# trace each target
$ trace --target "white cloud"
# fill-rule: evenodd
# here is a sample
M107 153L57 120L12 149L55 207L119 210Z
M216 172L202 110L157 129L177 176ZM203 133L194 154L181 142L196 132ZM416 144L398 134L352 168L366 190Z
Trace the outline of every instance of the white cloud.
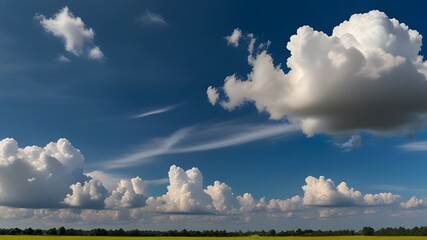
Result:
M275 212L290 212L295 210L299 210L303 208L303 200L300 196L295 196L289 199L271 199L267 201L264 197L257 200L253 197L253 195L249 193L246 193L241 196L238 196L237 199L240 205L240 211L243 213L258 211Z
M142 118L163 113L171 111L175 109L180 105L178 104L174 104L176 105L172 105L164 107L150 111L138 114L133 116L132 118Z
M206 93L207 93L208 99L210 103L214 106L216 103L219 97L219 94L215 88L211 86L209 86Z
M304 196L303 201L304 205L313 206L340 206L385 205L393 204L401 196L390 193L369 194L363 195L361 192L347 186L346 182L342 182L336 187L333 181L322 176L318 178L318 179L309 175L306 179L306 184L302 188L304 192Z
M344 151L350 151L350 150L361 146L362 144L362 139L360 135L352 135L346 142L342 143L337 143L337 146L344 149Z
M231 46L237 47L239 44L239 40L241 39L242 35L241 29L237 28L236 29L235 28L230 36L226 36L225 38L227 41L228 45L233 45Z
M89 57L90 59L99 60L103 59L104 57L103 53L102 52L99 47L96 46L91 49L90 49L88 58Z
M232 191L232 190L227 184L219 182L220 181L215 181L213 185L208 186L204 191L212 198L212 204L217 212L228 212L230 211L237 206L237 202Z
M100 47L94 45L94 39L95 33L92 28L87 28L85 24L80 17L75 16L70 12L68 7L63 7L59 12L55 14L53 18L47 18L43 15L39 14L36 15L36 19L40 22L46 32L50 33L57 37L61 38L65 42L65 50L77 56L85 55L92 59L99 60L103 58L103 54L99 48Z
M17 142L13 139L7 138L0 141L0 204L4 206L21 207L44 207L48 208L59 207L65 196L70 191L69 186L77 182L83 182L90 179L83 174L82 170L84 159L79 150L74 148L68 140L63 138L56 142L52 142L43 148L35 146L28 146L24 148L19 148Z
M427 151L427 141L419 141L417 142L412 142L398 146L400 149L405 151L412 152L423 151Z
M70 58L65 57L64 55L60 55L58 58L58 61L66 63L72 62L68 59Z
M167 26L168 24L168 23L164 18L162 15L146 10L146 12L142 15L138 17L138 20L142 23L148 25L152 25Z
M395 195L391 193L379 193L377 194L366 194L364 197L364 204L367 205L389 205L395 203L398 198L400 198L400 196L399 195Z
M401 202L400 205L401 207L406 208L421 208L427 206L426 202L422 199L418 199L416 196L412 196L407 202Z
M141 178L137 177L130 180L121 180L117 185L117 189L113 190L110 196L105 200L105 204L107 208L132 208L141 207L145 205L146 196L144 196L145 190L145 183Z
M291 53L286 65L290 69L286 74L281 66L275 66L271 55L264 49L253 55L255 37L250 41L248 62L253 69L245 80L239 79L236 74L228 76L225 80L224 86L217 90L225 96L219 102L225 109L232 110L247 102L253 102L259 111L264 111L270 114L270 118L275 119L286 118L292 122L298 122L306 135L311 136L317 133L340 134L353 134L363 131L374 133L393 133L404 131L417 130L425 124L424 115L427 111L427 64L418 53L421 48L421 36L418 32L378 11L372 11L365 14L356 14L333 29L331 37L308 26L300 27L287 44L287 48Z
M168 190L166 194L157 198L150 197L147 201L148 208L150 208L156 211L167 212L184 212L199 213L208 212L212 210L212 199L203 189L203 177L201 173L196 167L185 171L181 167L171 166L168 174L170 183L167 188Z
M71 191L72 189L72 194L67 194L63 202L68 205L73 207L84 208L93 208L100 209L104 208L104 201L107 196L108 192L99 180L92 179L84 182L83 185L79 182L70 186Z
M108 161L103 162L99 167L106 169L114 169L143 164L148 162L155 157L170 154L204 151L228 147L266 139L288 135L297 131L299 126L292 124L269 124L259 125L243 123L222 122L220 123L206 125L200 124L201 125L181 129L169 136L163 139L156 139L152 144L147 144L131 154Z

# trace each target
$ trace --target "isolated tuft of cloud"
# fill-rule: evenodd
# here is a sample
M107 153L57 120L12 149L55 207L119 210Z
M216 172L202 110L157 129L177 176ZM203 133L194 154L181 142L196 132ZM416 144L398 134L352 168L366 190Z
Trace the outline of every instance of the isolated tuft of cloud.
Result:
M80 17L74 16L68 7L64 7L57 13L51 18L48 18L41 14L36 14L35 18L38 20L46 32L50 33L64 41L66 51L67 51L77 56L86 56L91 59L98 60L103 59L103 54L98 46L94 45L94 39L95 33L92 28L88 28Z
M225 38L227 41L228 45L231 45L235 47L238 47L239 43L240 38L241 40L242 34L242 33L240 29L238 28L235 29L234 29L231 35L225 37Z
M167 26L168 24L168 23L164 18L162 15L158 14L148 10L146 10L145 13L138 17L138 20L143 24L148 25L152 25Z
M360 135L352 135L346 142L342 143L337 143L336 145L341 148L345 150L343 151L349 151L353 149L361 146L362 144L362 139Z
M208 86L207 93L206 91L208 98L209 102L214 106L216 103L219 97L219 94L216 89L210 86L209 88Z
M68 63L72 61L68 60L70 59L64 56L65 55L60 55L58 58L58 61L61 62Z
M253 44L256 40L253 36L248 48L249 52L248 62L252 69L245 80L235 75L226 76L224 85L220 88L209 88L219 92L221 96L219 101L222 107L228 110L232 110L246 103L253 103L258 110L268 112L271 119L286 119L300 124L303 132L309 137L317 133L338 134L356 134L363 131L379 134L392 134L400 132L417 130L426 124L424 116L427 111L427 64L419 53L421 49L422 37L418 32L379 11L371 11L364 14L355 14L333 29L331 36L307 26L301 26L286 45L291 54L286 63L288 71L280 65L274 65L274 60L264 47L256 49Z

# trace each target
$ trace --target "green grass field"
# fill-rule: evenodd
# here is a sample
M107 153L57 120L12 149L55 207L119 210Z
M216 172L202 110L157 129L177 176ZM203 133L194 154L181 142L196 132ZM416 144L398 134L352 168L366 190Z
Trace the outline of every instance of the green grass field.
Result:
M0 236L0 240L43 240L47 239L64 240L87 240L91 239L102 240L123 240L121 239L130 240L128 239L137 240L160 240L164 239L169 240L181 240L185 239L200 240L238 240L249 239L253 240L257 239L264 240L325 240L331 239L342 240L366 240L370 239L381 240L397 240L401 239L408 240L427 240L427 237L415 237L411 236L407 237L403 237L399 236L395 237L381 237L351 236L329 237L259 237L255 236L249 237L101 237L79 236L27 236L23 235L13 236L4 235Z

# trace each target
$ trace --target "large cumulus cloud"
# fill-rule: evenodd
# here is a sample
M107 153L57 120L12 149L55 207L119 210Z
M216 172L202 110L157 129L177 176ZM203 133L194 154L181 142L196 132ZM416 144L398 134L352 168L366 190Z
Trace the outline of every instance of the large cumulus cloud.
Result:
M90 180L83 172L82 168L84 159L79 150L74 148L68 140L63 138L49 144L43 148L35 146L28 146L24 148L19 148L18 144L13 138L7 138L0 141L0 205L6 206L35 208L38 207L59 207L64 198L69 191L69 186L77 182L84 182Z
M214 104L212 96L221 93L220 104L226 109L231 110L247 102L253 102L259 111L266 111L272 119L286 119L300 123L303 132L309 136L317 133L340 134L348 134L363 131L375 133L391 133L416 130L425 124L425 114L427 110L427 64L419 54L422 42L422 35L395 19L390 19L384 12L373 11L363 14L355 14L348 20L335 27L331 36L307 26L300 27L287 44L287 48L291 54L287 61L288 73L279 65L274 65L272 56L263 48L254 54L254 39L250 34L246 38L250 39L248 63L252 66L252 70L244 80L235 75L228 76L225 80L224 86L220 88L209 87L210 101Z

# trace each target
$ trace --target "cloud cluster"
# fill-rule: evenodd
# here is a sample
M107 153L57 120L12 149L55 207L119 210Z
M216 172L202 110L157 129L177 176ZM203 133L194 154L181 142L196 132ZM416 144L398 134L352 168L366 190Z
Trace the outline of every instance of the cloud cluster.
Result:
M321 176L317 178L310 176L305 179L306 184L302 188L304 192L304 196L303 201L304 205L315 206L352 206L363 205L367 206L372 205L389 205L394 203L401 196L390 193L369 194L363 195L361 192L349 187L345 182L341 182L337 187L331 179L326 179L325 177Z
M103 183L110 175L100 172L93 172L90 177L83 173L84 158L80 151L72 146L68 140L64 139L49 143L45 147L29 146L21 149L14 139L7 138L0 141L0 218L9 219L24 219L29 218L53 221L102 221L133 219L144 220L146 215L153 217L152 221L165 221L161 216L167 216L168 221L175 221L186 216L198 216L214 221L226 218L234 218L246 221L261 216L279 218L292 218L297 214L320 215L324 217L337 216L346 216L353 211L320 210L324 207L333 208L352 207L361 209L383 205L393 205L399 196L390 193L364 194L350 187L343 181L337 187L331 179L307 177L306 184L302 187L304 195L281 199L255 198L251 193L235 194L230 186L224 182L216 181L205 187L201 171L196 168L185 170L174 165L170 167L168 175L168 184L166 193L159 197L147 196L147 185L154 181L145 181L138 177L127 179L112 174L112 180L118 183L107 191ZM424 201L413 197L406 203L400 203L403 208L415 208L424 206ZM164 220L155 220L156 216Z
M110 196L105 199L105 204L107 208L111 208L115 209L122 208L127 208L144 207L146 198L144 195L145 191L145 185L142 179L138 177L128 180L121 180L117 185L117 189L113 190Z
M51 18L47 18L41 14L37 14L36 18L40 23L46 32L50 33L57 37L61 38L65 42L65 50L77 56L86 56L91 59L96 60L100 60L104 58L103 54L99 47L94 44L94 39L95 33L92 28L87 28L85 24L80 17L74 16L71 12L68 7L64 7L57 13ZM64 57L63 60L68 59Z
M236 75L231 75L226 78L223 87L218 89L210 87L209 93L212 104L218 101L226 109L231 110L247 102L253 102L258 110L267 112L273 120L285 118L292 122L298 122L306 135L311 136L317 133L338 134L352 134L364 131L378 134L417 130L425 124L424 116L427 111L427 64L419 54L423 38L418 32L378 11L372 11L364 14L356 14L334 28L331 36L307 26L300 27L287 44L287 48L291 53L286 63L289 70L286 74L281 65L274 65L272 57L263 46L254 54L254 37L249 46L248 62L252 68L246 79L241 79ZM211 97L220 93L224 95L220 100Z

